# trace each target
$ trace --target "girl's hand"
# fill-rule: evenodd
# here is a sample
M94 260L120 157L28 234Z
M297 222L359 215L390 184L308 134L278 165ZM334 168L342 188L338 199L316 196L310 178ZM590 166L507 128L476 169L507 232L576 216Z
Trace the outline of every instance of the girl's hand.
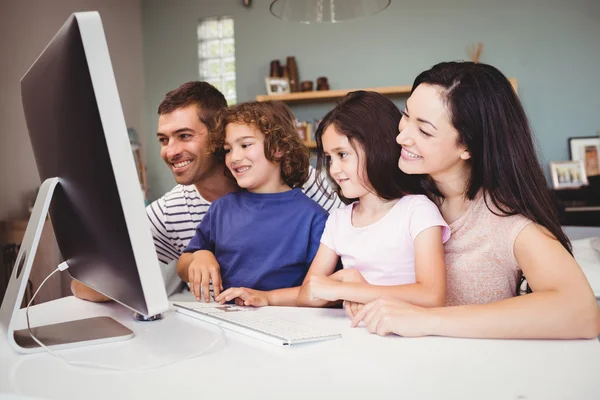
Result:
M433 320L429 309L416 306L398 300L378 299L367 304L355 315L352 321L352 326L355 327L362 321L366 326L369 332L384 336L393 333L401 336L412 337L425 336L431 333L428 330L434 320Z
M347 282L354 283L367 283L367 282L362 275L357 269L353 268L344 268L332 274L329 278L340 282L349 283Z
M239 306L247 306L260 307L269 305L269 301L267 292L241 287L237 288L230 288L218 295L215 299L216 302L223 304L228 301L235 299L235 304Z
M308 278L306 284L307 286L308 296L311 301L324 300L330 301L334 301L338 300L338 296L335 292L335 288L339 285L339 282L332 279L323 275L313 275Z
M343 305L344 310L347 316L351 319L353 319L356 315L364 306L364 304L344 300Z

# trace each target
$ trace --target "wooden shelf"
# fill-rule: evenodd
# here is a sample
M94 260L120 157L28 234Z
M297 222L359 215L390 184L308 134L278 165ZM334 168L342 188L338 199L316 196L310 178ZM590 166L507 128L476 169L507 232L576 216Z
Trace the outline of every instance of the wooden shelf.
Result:
M393 86L389 87L382 87L358 89L332 90L322 91L299 92L275 95L260 95L256 96L256 100L260 102L265 101L278 100L288 102L302 102L323 101L341 98L351 91L360 90L373 91L388 95L406 95L410 93L411 86Z
M408 95L412 89L412 85L406 85L404 86L397 86L381 87L357 89L332 90L322 91L299 92L274 95L259 95L255 97L258 102L277 100L287 102L309 102L333 100L341 98L351 91L359 90L372 91L378 92L385 95ZM514 78L509 78L509 80L516 92L518 92L517 80Z

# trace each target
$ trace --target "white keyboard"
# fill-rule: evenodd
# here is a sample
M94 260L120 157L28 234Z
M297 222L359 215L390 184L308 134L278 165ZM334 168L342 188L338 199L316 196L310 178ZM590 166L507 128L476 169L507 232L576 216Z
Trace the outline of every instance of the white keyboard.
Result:
M222 327L240 333L271 343L281 345L287 345L333 339L341 337L340 333L329 332L283 319L269 316L258 313L258 309L249 307L241 307L234 305L223 305L213 302L208 303L198 302L174 302L175 310L181 313Z

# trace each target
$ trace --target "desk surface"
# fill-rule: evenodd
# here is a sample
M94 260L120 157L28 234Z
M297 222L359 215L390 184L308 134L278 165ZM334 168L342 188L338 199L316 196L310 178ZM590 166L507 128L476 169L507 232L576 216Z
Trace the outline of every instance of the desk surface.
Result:
M242 398L247 399L283 398L290 399L334 398L449 399L591 399L600 396L600 343L596 340L562 341L474 340L433 337L418 338L380 337L370 334L363 328L351 328L342 310L293 308L265 308L255 311L296 321L340 330L343 337L337 340L286 347L275 346L169 311L161 321L146 323L133 321L130 311L115 303L95 304L68 297L34 307L29 311L33 326L88 316L110 315L133 330L137 335L128 341L61 351L62 356L72 361L87 361L128 368L140 368L165 364L200 352L217 339L217 344L205 355L148 371L123 373L72 367L46 353L20 355L7 346L5 337L0 338L0 392L53 399L97 399L120 398L169 399L199 398L216 399ZM23 317L20 326L25 326Z

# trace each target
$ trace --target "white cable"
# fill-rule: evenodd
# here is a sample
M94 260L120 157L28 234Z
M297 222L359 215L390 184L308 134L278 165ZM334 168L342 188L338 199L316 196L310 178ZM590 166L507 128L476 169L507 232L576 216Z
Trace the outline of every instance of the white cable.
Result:
M69 365L77 367L95 368L118 372L132 372L145 371L164 367L176 363L202 356L212 348L216 344L222 340L226 344L225 332L223 328L218 326L221 334L209 345L197 353L185 358L171 361L166 363L148 367L134 368L131 369L115 366L84 361L70 361L50 349L41 342L33 333L30 324L29 316L28 314L30 305L31 305L37 294L48 279L57 272L66 270L68 266L66 262L63 262L44 279L28 303L26 309L27 328L31 337L37 344L48 352L48 353Z

